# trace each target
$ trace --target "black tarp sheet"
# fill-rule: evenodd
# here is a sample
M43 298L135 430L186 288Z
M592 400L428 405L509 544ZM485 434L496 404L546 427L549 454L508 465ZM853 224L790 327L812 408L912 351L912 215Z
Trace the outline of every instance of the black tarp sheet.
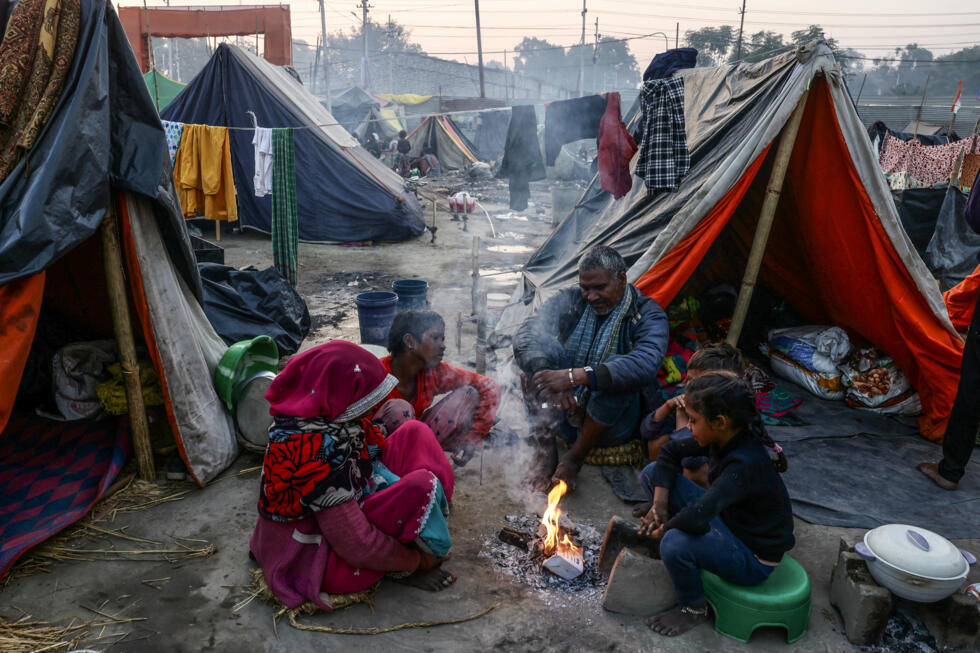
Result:
M200 298L201 288L192 251L173 188L172 177L164 132L132 51L115 11L103 0L82 0L79 41L63 94L33 148L0 186L0 285L38 273L94 233L109 207L112 189L126 189L155 199L155 216L172 259L194 293Z
M254 156L252 122L246 111L254 111L260 126L273 128L294 127L297 207L300 239L313 242L402 241L418 236L425 228L420 204L401 179L361 147L341 147L308 117L314 109L325 120L335 121L316 99L300 86L282 90L277 83L296 83L291 79L281 80L266 74L264 68L272 65L225 44L221 44L207 65L163 112L164 119L190 123L245 128L230 130L232 165L237 193L239 216L242 226L271 233L271 196L255 197L253 184ZM308 106L300 107L296 102L306 102Z
M938 218L946 193L945 189L922 188L892 191L892 196L903 227L920 256L924 255L936 228Z
M861 435L853 438L821 438L791 443L783 447L790 467L782 476L792 500L794 514L811 523L833 526L871 528L888 523L908 523L937 532L948 538L980 538L980 463L974 455L956 492L943 491L915 468L919 462L940 460L941 447L916 436L883 436Z
M494 160L503 155L505 147L507 133L510 120L510 109L502 109L503 110L484 111L480 113L474 139L474 144L486 161Z
M284 277L273 266L260 271L250 267L240 270L226 266L205 263L199 265L204 291L204 311L218 335L229 345L261 335L267 335L276 342L281 356L296 353L308 333L311 322L306 303Z
M943 290L951 288L971 274L977 266L980 249L980 236L968 225L965 212L968 195L954 186L950 186L945 193L933 234L923 257L930 270L940 282Z

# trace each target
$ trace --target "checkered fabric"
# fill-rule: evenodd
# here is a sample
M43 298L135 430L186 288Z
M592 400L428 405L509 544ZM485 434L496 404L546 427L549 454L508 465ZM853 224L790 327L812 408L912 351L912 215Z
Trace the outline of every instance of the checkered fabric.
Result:
M11 420L0 437L0 579L4 576L22 554L80 519L95 504L119 473L129 453L130 441L128 429L119 426L117 420L61 422L31 416Z
M272 130L273 148L272 240L274 253L274 265L287 280L295 287L298 280L298 223L293 132L291 128Z
M649 190L674 189L678 186L690 167L690 155L687 149L684 114L684 86L682 76L662 79L655 79L644 82L640 95L641 108L643 117L640 127L640 143L636 174L644 179Z

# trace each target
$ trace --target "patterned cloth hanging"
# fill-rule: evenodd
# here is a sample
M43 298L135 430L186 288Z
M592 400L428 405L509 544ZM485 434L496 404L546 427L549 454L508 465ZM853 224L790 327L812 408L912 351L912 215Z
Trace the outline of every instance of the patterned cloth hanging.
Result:
M298 283L298 220L295 169L293 128L272 129L273 161L272 225L272 236L274 255L274 265L294 287Z

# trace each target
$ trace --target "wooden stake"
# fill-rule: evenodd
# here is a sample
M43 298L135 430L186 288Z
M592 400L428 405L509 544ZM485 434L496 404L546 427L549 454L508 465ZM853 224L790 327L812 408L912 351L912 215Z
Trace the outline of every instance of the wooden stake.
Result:
M781 136L757 227L749 255L739 294L726 341L733 346L737 346L744 324L763 259L767 243L780 197L785 177L794 147L809 91L808 89L803 95L785 127Z
M476 372L482 375L486 373L486 341L487 337L486 330L486 318L487 292L478 292L478 299L475 314L477 329L476 350L475 354L476 364Z
M472 283L471 292L472 314L477 315L478 292L479 280L479 256L480 240L479 236L474 236L472 242L472 251L471 255L472 271Z
M220 241L221 236L220 235L220 222L219 220L215 220L215 233L216 241Z
M118 231L118 221L111 204L100 227L105 272L111 313L115 335L120 357L120 364L125 385L132 436L140 478L145 481L153 481L156 477L137 359L129 311L126 282L124 278L124 265Z

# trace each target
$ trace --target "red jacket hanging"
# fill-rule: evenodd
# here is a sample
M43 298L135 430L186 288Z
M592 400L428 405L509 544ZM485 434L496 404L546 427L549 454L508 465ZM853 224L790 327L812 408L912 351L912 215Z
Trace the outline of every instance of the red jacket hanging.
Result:
M605 113L600 121L599 132L598 168L601 187L619 199L632 189L632 177L629 167L631 161L638 148L633 138L622 121L620 115L620 93L611 91L607 96L607 105Z

